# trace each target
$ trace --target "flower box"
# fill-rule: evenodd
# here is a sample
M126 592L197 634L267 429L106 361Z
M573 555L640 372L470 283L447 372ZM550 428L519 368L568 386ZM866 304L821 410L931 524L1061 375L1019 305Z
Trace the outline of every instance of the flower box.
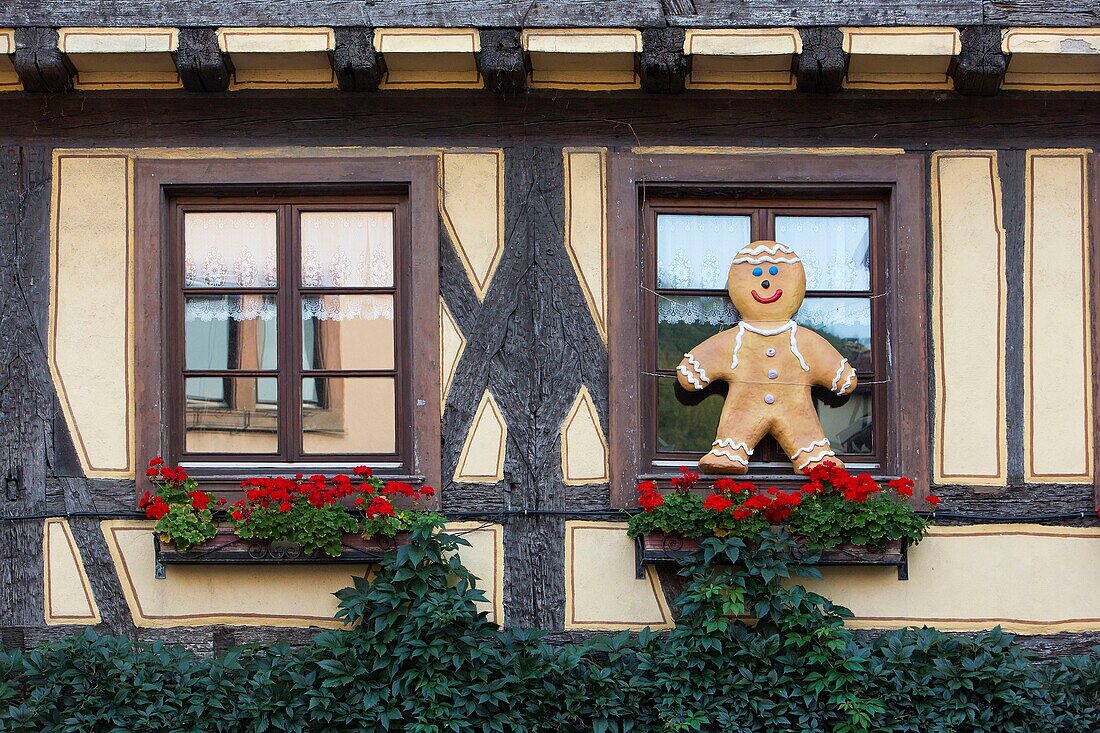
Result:
M164 578L164 565L177 564L264 564L373 563L380 562L385 553L409 543L409 533L400 533L393 538L377 535L368 538L356 533L344 534L342 540L343 550L339 556L332 556L319 552L307 555L302 553L298 545L292 542L261 539L242 539L230 527L219 527L215 537L191 547L185 552L179 551L174 545L154 533L153 537L158 578Z
M871 548L849 544L845 544L821 551L820 558L813 564L820 566L893 566L897 568L899 580L908 580L908 544L903 541L891 541L881 548ZM700 543L695 539L663 532L654 532L640 535L636 539L636 569L638 579L644 578L644 565L676 565L681 560L701 551ZM797 553L804 551L807 545L799 542Z

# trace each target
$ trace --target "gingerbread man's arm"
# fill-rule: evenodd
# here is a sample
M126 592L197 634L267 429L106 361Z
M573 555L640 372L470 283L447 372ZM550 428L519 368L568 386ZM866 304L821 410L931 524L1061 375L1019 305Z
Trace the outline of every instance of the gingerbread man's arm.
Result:
M822 386L841 396L851 394L855 389L858 383L855 369L827 340L808 328L800 327L798 331L799 346L804 350L810 370L807 376L812 384Z
M732 331L726 331L711 337L688 352L677 368L677 378L680 384L685 390L694 391L705 389L714 382L728 378L732 348Z

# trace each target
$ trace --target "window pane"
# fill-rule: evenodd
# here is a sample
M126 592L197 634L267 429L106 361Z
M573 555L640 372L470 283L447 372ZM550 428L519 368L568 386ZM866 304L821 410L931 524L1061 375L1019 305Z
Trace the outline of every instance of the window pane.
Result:
M751 241L751 220L750 216L663 214L657 216L657 287L677 289L716 289L725 290L729 267L737 251Z
M807 289L812 290L870 290L870 217L788 216L775 216L775 240L792 246L803 261L807 276Z
M328 295L316 297L303 297L302 327L303 369L392 369L394 365L394 328L393 297L388 295Z
M801 309L795 316L796 322L815 331L827 340L859 371L871 371L873 364L871 345L871 301L867 298L806 298Z
M725 398L725 391L718 388L711 388L701 402L696 403L700 398L700 393L688 393L678 388L675 379L663 377L659 379L657 415L657 451L662 452L688 452L705 453L710 450L715 437ZM686 398L681 403L680 396Z
M737 311L727 297L693 296L680 296L670 297L658 296L657 301L657 366L661 369L675 369L686 353L709 337L732 326L737 321Z
M393 285L393 214L389 212L340 212L303 212L300 217L302 257L302 284L307 287L388 287Z
M240 295L188 297L185 303L185 368L194 370L277 369L277 308L274 296Z
M185 260L185 287L273 287L277 284L276 245L277 216L275 212L188 212L184 218Z
M265 390L277 391L277 379L273 377L201 377L185 379L187 400L185 450L192 453L275 453L278 448L278 413L274 405L257 405L258 394Z
M302 391L303 452L311 454L344 454L393 453L396 448L395 409L395 380L387 377L303 378Z
M872 398L870 384L858 387L844 405L837 407L831 407L819 402L816 406L824 431L836 453L860 455L874 455L872 420Z

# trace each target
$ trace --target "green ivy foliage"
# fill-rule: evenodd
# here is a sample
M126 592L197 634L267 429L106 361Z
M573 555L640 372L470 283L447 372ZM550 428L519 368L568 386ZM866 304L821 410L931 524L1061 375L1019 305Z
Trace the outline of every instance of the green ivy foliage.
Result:
M893 631L868 641L844 628L849 612L789 580L817 572L793 563L791 538L780 532L767 532L750 543L735 537L705 539L702 553L682 569L685 590L678 603L682 617L673 631L596 637L577 644L549 645L539 632L499 630L474 605L485 597L457 555L464 539L414 528L412 543L389 554L377 573L340 592L340 617L352 625L346 630L320 632L309 646L294 651L283 645L238 648L215 658L200 658L178 647L156 643L144 645L89 630L28 652L0 651L0 731L39 732L132 731L333 731L577 733L662 733L682 731L745 733L1094 733L1100 729L1100 652L1043 666L1034 663L1000 631L953 637L928 628Z

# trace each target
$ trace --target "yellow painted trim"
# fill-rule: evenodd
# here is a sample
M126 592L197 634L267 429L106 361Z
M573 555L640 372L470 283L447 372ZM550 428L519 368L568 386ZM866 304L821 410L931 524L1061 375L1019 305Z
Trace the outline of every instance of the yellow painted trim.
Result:
M14 54L15 48L15 32L13 28L0 28L0 55L9 55Z
M477 66L476 54L480 51L480 34L477 28L379 28L374 31L374 45L386 60L387 70L380 86L387 89L483 88L483 80ZM411 69L404 66L411 59L433 62L420 68ZM469 68L458 69L462 63Z
M495 555L493 585L493 602L494 622L501 627L505 626L504 603L504 527L499 524L488 524L478 521L466 521L462 522L448 522L443 530L450 533L462 534L467 531L479 532L486 531L492 532L494 536L494 551ZM461 556L462 548L458 548ZM479 577L479 581L486 580Z
M1002 50L1010 56L1002 88L1014 90L1055 91L1075 92L1100 90L1100 28L1011 28L1002 31ZM1030 68L1037 62L1040 68Z
M1079 28L1064 27L1021 28L1007 28L1002 31L1002 51L1007 54L1031 54L1043 55L1054 54L1071 56L1080 55L1100 55L1100 28L1077 27ZM1077 47L1070 51L1065 50L1064 40L1080 40L1091 49L1087 51L1081 50Z
M1092 149L1031 149L1026 152L1025 164L1024 291L1024 456L1025 480L1034 483L1091 483L1094 477L1093 452L1093 417L1092 382L1093 378L1091 325L1093 316L1090 273L1091 237L1089 203L1091 195L1088 166L1088 159ZM1037 389L1033 384L1034 376L1032 333L1033 303L1031 287L1036 246L1033 240L1035 218L1034 214L1033 165L1035 158L1052 158L1079 159L1081 174L1081 227L1082 291L1085 301L1082 305L1083 394L1082 399L1085 408L1083 442L1085 471L1081 473L1037 473L1033 464L1037 452L1034 433L1035 423L1034 397Z
M453 479L457 483L497 483L503 479L503 469L506 453L508 430L507 422L490 390L486 388L479 403L464 442L463 447L457 462ZM495 462L495 472L491 474L476 474L467 472L466 467L477 432L483 422L491 414L492 419L499 425L500 435Z
M65 54L107 54L118 53L131 54L154 53L170 53L178 50L178 30L173 27L63 27L58 30L58 48ZM101 45L90 41L91 36L101 39ZM145 43L134 43L143 38Z
M684 54L690 55L743 56L766 55L794 55L802 52L802 39L796 28L762 28L754 29L740 28L718 29L702 29L690 28L685 31Z
M439 207L442 221L479 300L483 300L502 257L505 245L504 210L504 149L479 149L473 150L445 149L440 152L438 169ZM489 268L483 277L477 274L464 248L447 208L445 179L446 171L446 157L448 153L497 155L497 193L498 197L497 228L497 247Z
M46 625L96 625L102 622L100 613L90 581L88 577L79 547L74 538L67 520L60 518L45 519L43 526L43 558L44 618ZM54 615L52 608L52 595L50 525L57 525L61 527L73 560L77 566L84 594L92 615L75 617Z
M667 154L690 155L770 155L789 154L830 156L837 155L903 155L906 151L902 148L822 147L818 148L780 147L744 147L722 146L635 146L630 152L639 155L663 155Z
M566 251L577 275L588 306L599 334L605 345L608 340L606 321L608 306L607 225L607 181L606 148L563 148L564 182L564 216L565 228L564 241ZM600 236L601 290L600 303L597 302L584 270L574 248L572 233L574 207L571 200L572 196L571 157L575 154L595 154L599 156L600 174L600 218L601 232Z
M590 392L585 384L582 384L568 414L563 422L560 433L561 437L561 460L563 483L569 486L587 485L608 483L610 479L609 466L609 446L596 408ZM569 445L568 430L573 421L579 414L582 407L587 410L602 445L603 455L603 475L596 477L575 479L570 477L568 457Z
M133 189L133 160L124 153L99 150L92 154L82 149L55 149L52 156L50 234L50 292L47 353L50 373L58 392L58 401L86 476L93 478L134 478L136 442L134 426L135 413L134 356L133 342L134 326L133 277L134 232ZM61 183L60 168L62 158L126 157L127 171L127 257L126 262L128 283L126 335L127 369L126 379L127 423L126 429L127 461L126 466L94 466L81 437L81 431L65 390L65 382L56 361L57 319L59 315L58 295L59 271L59 232Z
M21 91L23 88L21 80L15 70L12 56L15 51L15 31L11 28L0 28L0 93L8 91Z
M565 90L611 90L638 89L641 85L633 56L641 52L643 43L640 31L626 28L531 28L521 31L521 46L531 57L529 87ZM631 56L630 64L622 64L620 68L557 68L552 62L548 68L542 67L541 60L570 59L575 63L582 60L598 61L601 57L606 60Z
M995 150L954 150L934 152L931 159L931 225L933 244L932 320L934 351L935 398L934 402L933 473L935 482L971 485L1004 486L1007 480L1007 439L1006 396L1004 380L1007 313L1007 280L1004 264L1006 236L1003 220L1002 196L997 154ZM980 158L989 160L994 210L993 215L998 245L997 279L998 283L998 353L996 371L998 381L997 398L997 432L998 468L996 474L949 474L944 472L942 448L944 444L945 410L945 392L949 378L941 364L943 344L941 328L945 316L942 301L942 289L939 285L943 266L943 233L940 226L941 198L939 170L941 161L950 158Z
M843 50L850 55L849 67L843 83L844 88L865 89L915 89L952 90L955 84L948 73L951 60L961 52L961 35L957 28L947 27L842 27ZM921 59L941 60L940 68L913 68L912 64ZM863 61L880 58L879 64L885 64L887 68L877 68L874 61L870 68L864 68Z
M309 53L331 51L335 49L335 40L334 29L327 27L220 27L216 31L219 47L224 53L267 53L284 54ZM275 39L280 37L287 38L299 37L302 47L289 50L276 44L267 47L255 46L255 38ZM243 41L247 42L235 48L231 47Z
M620 522L607 522L574 520L565 522L566 539L565 544L565 629L606 631L615 630L640 630L646 628L656 631L670 630L675 627L672 613L665 598L661 582L655 568L651 566L645 566L646 579L650 582L663 622L656 624L643 624L616 622L579 622L574 620L574 545L572 534L574 529L594 529L611 530L625 535L626 525Z

